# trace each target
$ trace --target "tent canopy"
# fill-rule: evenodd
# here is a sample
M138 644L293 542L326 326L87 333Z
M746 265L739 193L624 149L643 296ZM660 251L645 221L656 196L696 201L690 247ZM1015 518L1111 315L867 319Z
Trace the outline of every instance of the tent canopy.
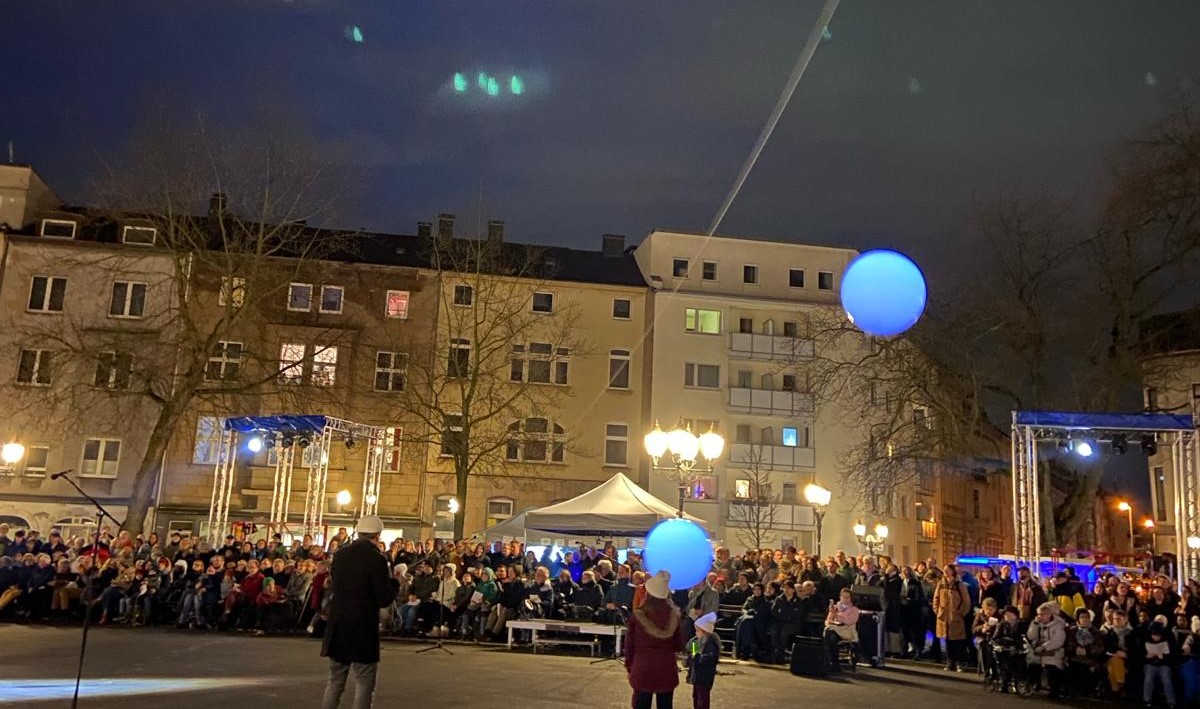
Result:
M554 533L537 529L527 528L526 515L536 510L528 509L517 514L480 532L476 536L487 541L502 541L507 538L519 539L552 537Z
M563 502L527 512L524 522L528 527L553 533L586 536L621 536L644 537L660 521L677 517L677 508L660 500L644 490L623 474L618 473L601 485L576 497ZM686 518L704 527L703 520L685 514Z

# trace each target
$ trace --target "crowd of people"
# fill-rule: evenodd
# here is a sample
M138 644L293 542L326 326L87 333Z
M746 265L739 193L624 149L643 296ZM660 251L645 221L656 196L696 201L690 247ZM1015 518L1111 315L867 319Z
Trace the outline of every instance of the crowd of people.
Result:
M671 594L689 639L697 619L716 614L715 633L726 639L735 657L766 663L784 663L796 635L825 638L832 671L848 645L862 660L873 660L881 646L885 656L941 662L947 671L978 670L992 690L1027 693L1040 686L1054 696L1129 696L1148 702L1161 694L1168 707L1200 695L1200 653L1195 652L1200 630L1200 587L1190 581L1179 595L1171 578L1101 575L1089 590L1068 568L1044 580L1011 565L963 570L929 560L904 567L885 557L851 557L840 551L824 560L796 548L752 550L736 556L719 547L710 575L694 588ZM103 529L97 537L64 539L57 529L45 536L0 525L0 618L71 622L90 612L95 623L174 624L180 628L319 633L331 555L351 539L343 528L322 545L305 536L285 544L280 535L252 543L229 536L220 548L173 532L165 539ZM540 556L518 542L492 543L397 540L380 545L396 582L396 600L380 614L384 634L498 641L511 619L537 617L624 624L637 607L647 575L635 550L620 554L613 546L544 551ZM867 617L855 603L875 596L884 612L879 645L861 637Z

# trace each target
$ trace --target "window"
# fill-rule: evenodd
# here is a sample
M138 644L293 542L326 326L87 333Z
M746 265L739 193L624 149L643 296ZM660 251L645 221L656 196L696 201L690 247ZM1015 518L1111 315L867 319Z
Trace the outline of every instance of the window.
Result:
M913 423L917 428L932 429L932 420L929 416L928 408L923 406L913 406Z
M972 491L972 508L973 516L976 520L981 518L981 499L980 492L977 488Z
M781 495L781 503L793 505L798 503L796 483L783 483Z
M737 388L752 388L752 372L748 370L739 370L737 373Z
M221 419L213 416L200 416L197 421L193 452L193 464L217 464L223 440L223 433Z
M302 382L304 377L305 344L285 343L281 347L279 362L281 384L298 384Z
M824 271L818 271L818 290L833 290L834 275L832 272Z
M687 499L703 501L710 500L716 500L718 491L718 481L716 476L700 476L695 482L691 484L686 492Z
M116 477L120 453L121 444L119 440L109 439L89 438L84 441L83 454L80 469L80 475L86 477Z
M130 318L143 318L147 285L143 283L139 283L120 281L115 281L112 289L109 313L109 317Z
M1151 387L1146 387L1144 390L1144 400L1146 411L1159 411L1159 398L1157 388Z
M627 458L628 452L628 426L624 424L606 424L606 431L604 464L612 466L626 466L628 462Z
M461 453L465 454L466 440L463 425L463 418L461 414L445 414L442 436L441 455L446 456L451 456Z
M673 260L672 271L674 278L687 278L688 276L689 264L687 259L677 258Z
M692 387L714 389L719 388L720 366L716 365L685 363L685 386Z
M556 348L550 343L532 342L528 346L517 344L512 346L513 355L510 372L510 381L527 383L564 385L568 384L569 364L569 348Z
M743 500L749 500L752 496L752 485L750 480L746 479L739 479L735 481L735 489L734 494L736 499Z
M1154 497L1153 506L1155 510L1155 515L1158 522L1167 522L1167 501L1165 491L1165 475L1163 466L1155 466L1152 470L1154 491Z
M751 427L747 424L738 424L735 429L735 443L748 444L751 442Z
M748 334L753 334L753 318L741 317L739 320L739 333Z
M326 346L318 348L314 345L311 381L314 385L325 387L333 386L336 382L336 371L338 356L338 348L334 346Z
M126 244L141 245L154 245L156 238L156 229L152 227L132 226L125 226L122 230L122 242Z
M797 391L796 375L792 374L782 374L782 391L793 392Z
M811 447L810 434L810 428L806 426L804 427L783 427L781 430L781 442L784 447L794 447L807 448ZM764 443L769 442L764 438Z
M49 350L32 350L20 349L17 377L17 383L22 384L40 386L49 386L52 382L53 352Z
M799 327L797 322L793 321L785 321L783 324L783 333L785 337L791 338L795 338L799 337Z
M34 276L31 282L30 294L28 304L28 310L35 312L63 312L67 279L59 277Z
M789 271L789 287L796 288L805 288L805 273L804 269L792 268Z
M513 516L514 503L511 499L503 498L492 498L487 501L487 516L486 523L489 527L509 519Z
M612 317L615 319L627 320L631 318L631 301L628 299L613 299Z
M289 311L308 312L312 309L313 284L291 283L289 287L287 308Z
M32 477L44 477L48 466L48 458L49 448L44 446L30 446L26 451L23 468L23 474Z
M468 285L461 284L454 286L453 297L453 304L457 306L470 307L473 303L473 288Z
M706 281L717 281L717 262L706 261L702 263L702 279Z
M98 356L94 381L94 385L98 388L117 390L124 390L129 388L132 375L132 356L124 353L110 352L103 352Z
M452 338L449 350L447 376L451 378L464 378L469 376L470 367L471 344L469 339L457 338Z
M398 427L384 427L381 440L383 457L382 470L386 472L399 472L401 468L401 456L402 428Z
M387 293L387 298L385 308L385 314L387 318L407 319L408 315L409 300L410 296L409 291L389 290Z
M532 417L521 421L513 422L508 428L510 437L507 443L505 454L506 460L514 462L545 462L564 463L565 430L562 426L545 418Z
M76 228L76 222L71 220L53 219L43 219L41 222L40 235L44 237L64 238L71 239L75 238Z
M758 284L758 266L748 264L743 266L743 282L746 284Z
M628 389L630 386L630 351L626 350L615 349L610 351L609 368L609 388L618 389Z
M405 388L408 355L406 353L379 351L377 355L375 375L375 390L383 392L403 392Z
M220 307L230 306L238 308L243 307L246 291L246 281L244 277L237 277L223 276L221 288L219 294L218 303Z
M544 313L553 313L554 297L552 293L542 292L537 292L533 294L532 309L533 312Z
M209 357L205 371L205 380L210 381L237 381L240 376L241 361L243 348L243 343L230 341L219 341L213 354Z
M321 299L319 309L320 313L339 314L342 312L344 293L344 288L339 286L321 285Z
M685 331L707 334L719 334L721 330L721 312L717 310L711 310L688 308L685 311Z

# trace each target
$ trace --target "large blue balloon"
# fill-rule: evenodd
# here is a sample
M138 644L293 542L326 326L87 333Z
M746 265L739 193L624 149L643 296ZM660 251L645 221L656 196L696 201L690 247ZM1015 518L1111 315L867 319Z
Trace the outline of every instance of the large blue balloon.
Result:
M665 569L671 574L670 589L675 590L690 588L701 582L711 570L713 561L713 551L705 530L697 524L683 518L675 518L661 522L652 529L647 537L644 558L646 570L652 574Z
M841 289L842 306L852 323L869 335L888 337L901 334L916 324L924 311L927 295L926 281L919 267L908 257L896 251L881 249L863 253L851 262L842 278Z

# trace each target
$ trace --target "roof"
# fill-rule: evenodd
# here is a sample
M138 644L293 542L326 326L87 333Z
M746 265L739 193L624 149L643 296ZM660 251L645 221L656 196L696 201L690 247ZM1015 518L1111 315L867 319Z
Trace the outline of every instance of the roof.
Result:
M1200 308L1161 314L1148 317L1140 323L1144 353L1148 355L1163 354L1200 349Z
M573 535L622 536L644 537L659 522L677 517L676 509L641 488L623 474L618 473L603 484L569 500L528 512L524 520L527 526L554 533ZM686 514L687 519L703 525L704 521Z
M788 238L757 235L752 236L718 233L710 235L705 232L698 232L686 230L656 228L651 231L649 235L660 234L701 238L705 239L710 238L789 245L811 249L857 253L857 248L846 246L824 245L807 242L801 242Z

